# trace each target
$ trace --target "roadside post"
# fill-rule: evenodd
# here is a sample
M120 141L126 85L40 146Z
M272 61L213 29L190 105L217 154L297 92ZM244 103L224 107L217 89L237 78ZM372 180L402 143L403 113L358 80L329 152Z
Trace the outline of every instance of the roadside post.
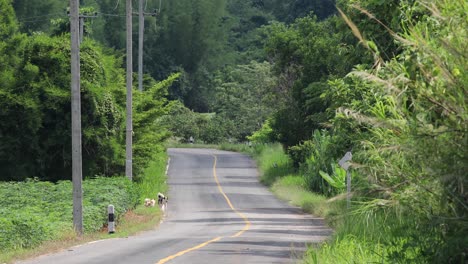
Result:
M347 196L347 209L351 208L350 207L351 185L351 176L349 170L350 163L349 163L352 159L352 154L351 152L347 152L344 156L338 163L342 168L346 170L346 176Z
M110 234L115 233L114 211L114 207L113 205L109 205L108 208L108 233Z

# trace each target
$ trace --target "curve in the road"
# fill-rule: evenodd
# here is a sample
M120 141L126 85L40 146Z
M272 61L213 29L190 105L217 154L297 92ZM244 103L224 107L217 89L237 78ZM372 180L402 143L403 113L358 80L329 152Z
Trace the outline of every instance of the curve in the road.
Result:
M154 230L123 238L108 239L81 245L20 262L24 264L126 264L130 263L153 264L157 263L192 264L221 263L228 264L250 263L248 264L296 263L300 260L309 245L325 240L332 232L321 219L305 213L301 210L277 199L267 188L259 183L257 167L254 161L244 154L210 149L168 149L168 153L171 158L167 182L170 187L168 194L171 198L170 209L166 213L165 221ZM159 190L154 190L155 196Z
M213 166L213 176L216 183L219 191L225 199L230 208L238 215L242 218L245 223L244 228L232 236L230 237L237 237L241 235L249 229L251 224L247 217L242 213L237 210L232 204L229 198L223 190L221 185L218 179L216 172L217 156L213 155L214 159ZM217 237L188 249L179 252L173 255L167 257L157 262L157 264L163 264L177 257L181 256L185 254L202 248L214 242L221 240L224 237Z

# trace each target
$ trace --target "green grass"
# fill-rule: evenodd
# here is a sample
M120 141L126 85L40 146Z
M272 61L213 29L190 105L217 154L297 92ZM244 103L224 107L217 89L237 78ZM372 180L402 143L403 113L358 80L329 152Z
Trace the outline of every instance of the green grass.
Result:
M292 162L288 156L284 153L281 145L276 144L274 145L267 145L260 153L256 158L259 168L262 172L261 179L260 177L261 182L268 186L272 185L279 179L294 172L294 169L292 165Z
M327 202L327 198L325 196L311 192L306 189L306 184L304 178L300 176L296 175L288 175L279 179L272 185L271 189L280 199L288 201L293 205L300 207L306 212L318 216L324 217L328 215L335 208L336 204L335 202Z
M73 233L72 224L72 185L70 181L61 181L56 183L33 181L25 182L0 182L0 224L0 256L7 252L37 247L46 241L56 240ZM98 232L107 222L107 208L109 204L113 204L115 208L116 219L119 220L125 212L135 206L138 196L134 185L124 177L116 177L112 178L96 178L83 181L83 224L85 233Z
M264 185L270 186L278 179L289 174L294 173L294 169L292 165L292 162L289 157L285 154L281 145L279 144L258 144L250 146L243 144L222 144L218 147L223 150L241 152L249 155L257 161L257 165L261 172L261 176L260 180Z
M316 248L311 247L306 253L304 257L304 263L324 264L347 263L387 263L383 257L385 252L383 244L363 240L352 235L347 235L343 236L339 235L335 235L332 239L320 245L320 247Z
M140 192L140 205L146 198L157 199L157 192L167 193L168 187L167 185L165 172L167 164L167 153L161 152L150 162L149 166L145 169L143 173L144 175L138 184L138 188Z

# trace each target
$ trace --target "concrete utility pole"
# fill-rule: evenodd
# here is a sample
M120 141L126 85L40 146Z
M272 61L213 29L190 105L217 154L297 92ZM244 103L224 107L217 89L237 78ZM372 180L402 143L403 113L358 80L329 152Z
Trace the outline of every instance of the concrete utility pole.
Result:
M84 16L80 15L79 16L79 43L81 44L84 38Z
M126 167L125 171L128 178L132 181L132 136L133 132L132 119L132 59L132 0L126 0L126 34L127 38L126 47L127 52L126 61L126 66L127 68L126 77L127 96L126 107Z
M84 38L84 26L85 18L96 18L98 14L99 13L95 12L94 15L84 15L80 14L79 17L79 28L80 30L79 41L81 44Z
M138 88L141 93L143 90L143 51L144 31L144 15L143 4L143 0L139 0L139 32L138 53Z
M144 17L145 15L149 15L154 17L160 12L161 8L161 0L160 1L159 6L159 10L154 10L153 13L144 13L143 2L143 0L139 0L139 10L138 14L139 20L139 32L138 53L138 88L141 93L143 90L143 59L144 27Z
M83 235L82 195L82 156L81 133L81 111L80 88L80 69L79 38L79 4L78 0L70 0L70 21L71 43L71 107L72 129L72 171L73 193L73 226L78 235Z

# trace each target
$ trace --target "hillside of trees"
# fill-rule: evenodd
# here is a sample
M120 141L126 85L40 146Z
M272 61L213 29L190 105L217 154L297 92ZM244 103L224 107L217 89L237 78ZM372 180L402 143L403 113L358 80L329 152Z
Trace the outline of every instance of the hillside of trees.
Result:
M404 0L392 1L370 0L300 0L178 0L174 1L145 1L145 12L157 11L157 15L145 17L144 92L134 91L134 170L137 177L155 154L164 151L163 142L171 136L183 141L193 136L197 142L212 143L253 141L254 145L279 141L305 180L309 190L332 197L343 192L336 163L348 150L353 152L352 172L356 187L352 201L360 206L358 212L363 218L398 219L385 222L388 250L383 259L393 263L463 263L468 257L468 157L467 20L468 6L465 0L444 1ZM0 0L0 181L32 179L57 181L71 178L69 34L66 0L41 0L33 5L24 0ZM97 18L85 19L85 37L81 48L83 159L85 177L121 175L124 169L125 131L125 2L116 0L80 0L82 13L97 14ZM138 19L134 18L134 46L137 47ZM134 48L135 72L137 52Z

